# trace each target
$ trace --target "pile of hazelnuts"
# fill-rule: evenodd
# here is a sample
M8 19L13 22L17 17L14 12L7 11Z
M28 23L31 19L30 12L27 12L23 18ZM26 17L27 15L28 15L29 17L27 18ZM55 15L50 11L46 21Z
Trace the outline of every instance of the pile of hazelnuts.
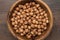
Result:
M41 5L34 2L29 2L31 3L27 3L23 5L19 4L15 9L14 11L13 9L13 12L11 16L13 17L9 18L12 20L10 20L14 31L15 31L15 33L21 36L24 36L29 39L33 37L39 36L43 34L43 32L47 30L48 26L47 25L49 24L49 20L47 12L41 7Z

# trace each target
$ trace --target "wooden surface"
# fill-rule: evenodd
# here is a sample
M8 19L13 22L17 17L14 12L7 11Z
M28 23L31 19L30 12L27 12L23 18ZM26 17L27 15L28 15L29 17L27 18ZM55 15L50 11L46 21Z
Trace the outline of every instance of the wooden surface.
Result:
M6 21L7 20L6 16L7 18L7 14L9 10L9 9L12 5L13 3L17 1L18 0L0 0L0 40L17 40L17 38L13 37L13 36L8 29ZM52 30L50 34L45 40L60 40L60 0L42 0L45 2L49 5L53 13L54 21L53 29Z

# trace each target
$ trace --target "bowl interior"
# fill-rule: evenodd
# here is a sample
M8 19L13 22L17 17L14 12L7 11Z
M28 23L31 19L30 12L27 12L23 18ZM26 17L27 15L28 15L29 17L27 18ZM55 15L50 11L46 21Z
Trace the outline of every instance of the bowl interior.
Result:
M33 39L28 39L24 37L17 35L14 31L12 27L12 25L10 19L12 16L11 17L13 10L15 10L16 7L20 4L24 5L25 3L34 2L40 4L40 5L48 14L49 21L48 28L41 36L37 36L36 38L32 38L38 40L39 39L43 39L48 35L52 28L52 26L53 20L51 19L53 19L52 16L51 10L49 8L43 1L31 0L27 0L23 1L18 1L14 4L13 5L10 10L8 14L8 22L9 28L12 34L18 38L18 39L23 38L21 39L31 40Z

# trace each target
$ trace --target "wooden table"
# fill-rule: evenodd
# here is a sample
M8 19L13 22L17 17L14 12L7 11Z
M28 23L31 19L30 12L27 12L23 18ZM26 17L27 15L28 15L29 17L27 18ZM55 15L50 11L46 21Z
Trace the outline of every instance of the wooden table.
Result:
M11 7L13 3L17 1L18 0L0 0L0 40L17 40L17 38L13 37L9 30L8 29L6 21L8 19L6 18L10 7ZM60 40L60 0L42 0L44 1L49 5L53 13L54 21L53 29L52 30L50 34L45 40Z

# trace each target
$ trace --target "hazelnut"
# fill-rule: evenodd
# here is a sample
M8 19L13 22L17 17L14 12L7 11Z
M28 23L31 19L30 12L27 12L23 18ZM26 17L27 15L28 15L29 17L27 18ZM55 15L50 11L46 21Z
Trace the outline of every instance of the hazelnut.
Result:
M15 21L14 18L11 18L11 21Z
M32 36L34 33L32 30L31 32Z
M24 25L25 30L28 26L26 25Z
M25 21L24 24L27 24L29 22Z
M38 14L39 12L37 9L35 13Z
M42 24L46 26L46 23L44 23Z
M44 28L44 25L41 25L41 28Z
M47 13L45 13L44 15L46 18L47 14Z
M27 8L30 8L30 6L27 6Z
M42 16L39 16L40 19L42 19Z
M42 12L39 14L43 15L45 13Z
M34 28L34 26L35 25L31 24L31 28Z
M33 17L36 17L36 15L33 15Z
M41 12L43 13L47 12L45 11Z
M46 19L42 19L43 22L46 22Z
M44 9L40 9L39 12L41 13L43 10Z
M28 3L24 4L27 6L30 4Z
M43 21L41 20L43 19L38 19L39 22Z
M31 8L34 10L37 8L35 6Z
M24 27L25 26L21 26L22 30Z
M16 9L15 11L14 9L14 13L17 13Z
M23 32L23 29L21 28L19 28L19 32Z
M31 23L31 19L29 19L28 22Z
M15 20L18 20L17 16L16 18L15 16Z
M16 7L16 10L19 11L19 7Z
M41 10L41 7L38 7L38 10Z
M46 23L49 23L48 19L47 21L46 19Z
M18 20L20 17L21 16L17 16Z
M29 17L25 18L28 20L29 20Z
M41 22L39 22L39 24L44 24Z
M36 16L36 20L37 19L40 17Z
M38 29L38 32L41 32L41 29Z
M24 15L20 15L21 19L23 16Z
M44 18L47 20L48 20L48 17Z
M25 14L24 10L22 13L23 14Z
M28 36L26 37L30 39L31 37L31 35L30 34L25 35Z
M15 24L18 24L17 20L16 22L15 20Z
M36 7L39 7L41 5L37 4L36 3Z
M33 25L37 28L39 26L37 25Z
M17 30L17 27L14 27L15 30Z
M25 34L22 33L19 35L23 36Z
M24 6L22 5L18 5L19 8L22 8Z
M35 5L35 2L31 2L31 5Z
M36 24L40 23L37 21L36 21L35 20Z
M20 23L23 23L23 20L20 20Z
M26 13L27 16L29 16L29 13Z
M48 29L46 28L48 27L44 27L44 30Z
M15 22L12 22L12 25L15 25Z
M33 8L35 8L34 11L37 12L37 10L34 6Z
M21 9L18 11L22 12L24 10Z
M16 33L19 33L19 30L16 30Z
M20 22L20 19L18 19L17 22Z
M31 29L31 26L28 26L28 29Z
M17 15L20 15L22 13L18 12Z
M26 9L26 6L24 4L23 9Z
M31 21L34 23L36 23L36 20Z
M29 29L25 29L26 34L28 31L29 33Z
M17 14L13 13L12 16L15 17L16 15Z
M41 35L41 32L38 32L38 35Z
M39 24L37 27L40 28L41 28Z
M30 14L31 15L33 15L32 11Z
M28 13L29 11L29 9L27 9L24 11Z
M17 25L14 25L14 27L17 27Z

